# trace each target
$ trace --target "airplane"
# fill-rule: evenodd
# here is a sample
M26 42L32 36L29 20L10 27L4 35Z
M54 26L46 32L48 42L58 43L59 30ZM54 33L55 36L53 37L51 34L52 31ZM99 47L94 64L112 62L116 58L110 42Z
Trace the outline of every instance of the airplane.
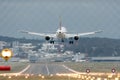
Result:
M53 34L49 33L50 34L46 33L40 33L27 31L23 31L23 30L19 32L30 34L33 35L37 35L42 37L46 37L45 38L46 41L50 41L51 44L54 44L54 39L56 39L56 38L61 40L61 42L64 42L65 39L69 39L69 44L73 44L75 42L73 41L78 41L81 36L89 35L99 33L103 31L101 30L91 32L81 33L71 34L67 33L67 29L66 28L62 26L62 22L60 21L59 23L59 27L56 32L56 33Z

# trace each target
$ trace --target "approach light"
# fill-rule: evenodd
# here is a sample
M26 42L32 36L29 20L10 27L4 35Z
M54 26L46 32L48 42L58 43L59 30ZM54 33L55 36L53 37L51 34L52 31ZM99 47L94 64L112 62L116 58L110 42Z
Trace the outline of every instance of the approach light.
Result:
M13 55L12 51L10 49L6 48L7 49L3 49L0 55L1 55L2 58L6 61L8 61Z

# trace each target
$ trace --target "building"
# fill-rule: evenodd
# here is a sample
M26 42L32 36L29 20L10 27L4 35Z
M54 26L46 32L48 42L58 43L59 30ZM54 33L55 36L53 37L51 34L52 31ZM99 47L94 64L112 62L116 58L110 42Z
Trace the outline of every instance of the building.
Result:
M103 61L107 62L105 61L120 61L120 56L118 57L91 57L91 61L95 61L99 62Z
M85 59L86 55L83 53L79 53L81 52L77 53L75 54L77 55L74 55L72 60L76 62L80 62L87 61Z
M6 45L7 47L7 42L3 41L0 41L0 50L2 50Z

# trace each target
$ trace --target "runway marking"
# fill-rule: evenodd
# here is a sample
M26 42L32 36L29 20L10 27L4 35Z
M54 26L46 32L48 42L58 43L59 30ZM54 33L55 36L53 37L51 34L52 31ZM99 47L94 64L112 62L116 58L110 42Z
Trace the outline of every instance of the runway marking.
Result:
M21 74L27 70L29 70L27 69L31 66L29 64L26 68L19 72L17 73Z
M46 67L48 75L50 74L47 64L46 63Z
M79 72L74 70L64 65L62 65L64 68L72 72L77 74L81 72Z

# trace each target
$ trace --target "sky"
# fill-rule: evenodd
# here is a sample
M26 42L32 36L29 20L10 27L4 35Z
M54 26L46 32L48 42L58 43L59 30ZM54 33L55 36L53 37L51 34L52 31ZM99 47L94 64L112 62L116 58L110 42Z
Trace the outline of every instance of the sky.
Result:
M39 36L35 36L24 34L19 32L19 30L24 30L42 33L52 33L56 32L56 31L59 26L59 20L60 22L59 16L61 16L62 20L62 26L66 27L68 31L68 32L77 33L88 32L90 31L103 30L103 32L98 34L92 35L92 37L100 37L120 39L120 0L0 0L0 35L5 36L7 36L19 38L23 37L30 38L39 38Z

